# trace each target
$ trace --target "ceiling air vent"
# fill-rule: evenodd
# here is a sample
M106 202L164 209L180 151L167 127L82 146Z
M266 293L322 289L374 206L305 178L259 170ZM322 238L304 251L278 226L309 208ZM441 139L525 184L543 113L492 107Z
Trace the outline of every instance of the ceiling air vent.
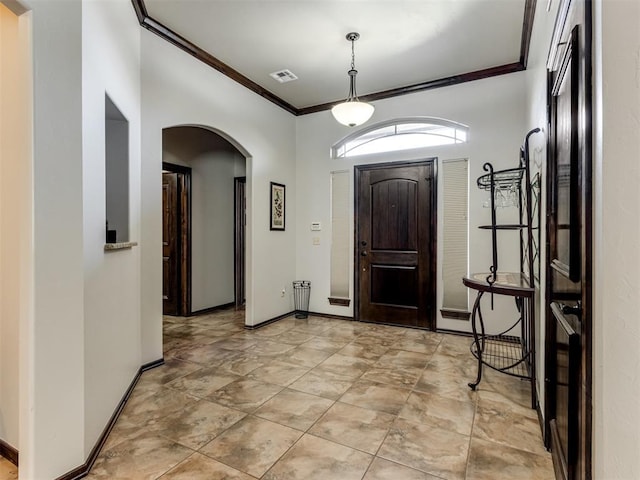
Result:
M269 75L280 83L285 83L296 80L299 78L289 70L285 69L283 70L271 73Z

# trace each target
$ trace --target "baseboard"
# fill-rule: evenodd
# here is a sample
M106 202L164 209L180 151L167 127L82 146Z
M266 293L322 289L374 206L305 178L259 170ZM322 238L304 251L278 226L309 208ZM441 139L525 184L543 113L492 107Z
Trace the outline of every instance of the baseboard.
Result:
M85 463L57 478L56 480L78 480L88 475L107 439L132 393L143 372L164 364L164 359L162 358L142 365L135 376L118 405L90 453Z
M290 312L286 313L272 318L259 323L259 324L248 326L250 325L245 325L245 329L250 330L255 330L274 323L280 320L293 315L295 314L295 310Z
M322 313L314 312L309 312L308 315L325 318L336 319L351 321L354 321L354 317L350 316L346 316L340 315Z
M473 336L472 332L458 331L459 330L448 329L436 328L435 332L440 333L455 335L469 337L473 337Z
M212 313L218 311L227 309L235 306L235 302L229 302L231 303L224 304L195 311L192 311L189 316L203 315L205 314Z
M18 466L19 460L19 454L18 450L4 441L0 439L0 455L9 461L16 466Z

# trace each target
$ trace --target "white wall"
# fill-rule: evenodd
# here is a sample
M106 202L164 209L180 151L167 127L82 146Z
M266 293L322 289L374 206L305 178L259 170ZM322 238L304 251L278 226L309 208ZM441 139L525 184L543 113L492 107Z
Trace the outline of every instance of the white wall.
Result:
M82 164L84 279L84 339L85 365L84 408L85 412L84 455L88 454L142 363L141 358L140 316L140 250L144 245L127 250L105 252L105 92L129 123L129 238L138 242L140 234L140 29L130 3L126 0L99 0L82 3L82 82L83 158Z
M192 238L191 264L192 268L192 311L197 311L234 302L234 177L245 175L246 160L233 146L216 134L208 130L193 127L167 128L163 133L163 162L187 166L192 168L191 208Z
M519 160L519 148L526 134L524 74L518 73L374 102L377 111L367 125L400 117L427 116L444 118L469 125L469 141L465 144L438 147L387 154L366 155L344 159L330 159L330 146L354 131L338 124L328 111L300 117L297 121L297 173L296 177L298 214L297 220L296 277L311 281L310 311L349 316L353 315L353 301L350 307L331 306L328 302L330 275L330 171L350 169L353 190L353 165L360 164L439 157L439 161L458 158L468 158L470 182L469 201L469 241L470 249L469 268L471 272L485 272L491 264L491 234L487 231L481 231L476 227L490 222L489 210L481 206L488 196L476 187L476 178L485 173L482 169L484 162L491 162L496 169L516 167ZM519 236L513 232L501 232L499 242L499 261L501 271L519 271ZM438 291L437 295L438 327L457 330L470 331L470 322L441 318L439 311L442 305L441 275L442 251L442 199L438 199L439 228L438 247ZM512 299L496 297L496 321L490 324L495 331L515 320ZM322 232L310 232L310 223L318 220L324 225ZM312 237L320 237L320 245L312 245ZM438 190L442 190L442 178L438 179ZM488 300L483 306L485 313L489 310ZM353 279L351 279L351 297L353 300Z
M18 450L20 442L19 428L20 396L19 366L20 362L20 328L29 322L29 307L31 259L31 175L30 82L24 80L29 77L29 45L25 35L24 20L0 3L0 106L0 207L0 439Z
M34 388L21 411L26 429L20 431L20 474L22 478L39 479L55 478L85 461L84 398L85 337L84 332L84 298L82 154L82 5L77 1L32 0L32 18L34 75L33 92L34 97L33 190L34 321L25 366L25 376L20 379Z
M637 452L640 441L640 323L638 316L640 309L640 249L640 114L640 4L636 1L611 1L595 0L594 127L594 263L594 348L593 367L594 379L593 420L594 478L617 480L640 478L640 457Z
M161 356L161 186L162 128L181 125L201 125L223 133L247 158L247 292L246 321L248 325L256 324L292 310L292 298L280 296L280 288L291 284L295 274L295 257L291 254L295 249L295 201L287 204L287 230L283 232L269 232L269 181L287 184L287 198L295 198L295 120L293 116L208 67L149 32L142 30L143 147L142 186L142 269L145 274L142 298L143 330L143 362Z

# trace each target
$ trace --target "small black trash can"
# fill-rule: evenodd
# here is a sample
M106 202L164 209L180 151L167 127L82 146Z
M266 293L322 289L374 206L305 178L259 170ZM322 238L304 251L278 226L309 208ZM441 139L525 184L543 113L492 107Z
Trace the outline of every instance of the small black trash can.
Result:
M304 319L308 317L309 304L310 296L310 286L311 282L305 280L293 281L294 300L295 312L295 318Z

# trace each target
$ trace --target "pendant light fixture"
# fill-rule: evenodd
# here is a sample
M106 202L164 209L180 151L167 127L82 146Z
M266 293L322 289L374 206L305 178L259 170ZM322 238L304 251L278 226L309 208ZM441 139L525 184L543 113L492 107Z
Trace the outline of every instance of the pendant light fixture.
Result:
M346 39L351 42L351 68L348 72L350 83L348 98L343 102L334 106L331 111L335 119L342 124L351 127L361 125L370 119L374 111L374 106L368 103L359 101L356 91L356 76L358 72L355 68L354 42L359 39L360 35L356 32L351 32L346 35Z

